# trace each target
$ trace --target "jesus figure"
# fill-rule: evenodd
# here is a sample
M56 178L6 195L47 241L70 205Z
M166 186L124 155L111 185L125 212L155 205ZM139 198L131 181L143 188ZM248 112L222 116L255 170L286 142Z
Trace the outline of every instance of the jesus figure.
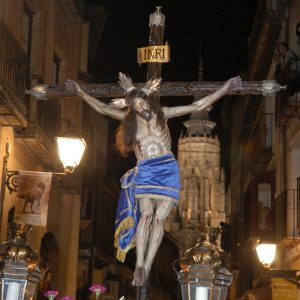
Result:
M160 245L164 234L164 223L170 212L172 207L178 203L180 191L180 176L177 162L171 151L171 138L167 123L168 119L180 116L204 109L207 109L220 98L228 93L241 88L241 81L240 77L231 78L217 91L186 106L168 107L161 107L159 102L153 98L153 94L159 89L160 79L149 80L142 89L137 89L129 76L119 73L119 83L126 93L125 99L114 99L111 104L106 104L84 92L75 81L67 80L66 85L67 89L74 92L98 112L121 121L116 136L116 145L121 154L125 156L130 152L134 152L137 159L137 166L129 171L121 178L121 189L115 223L115 246L117 250L117 257L120 261L124 261L127 252L136 245L136 265L132 283L135 287L143 285L147 279L155 256Z

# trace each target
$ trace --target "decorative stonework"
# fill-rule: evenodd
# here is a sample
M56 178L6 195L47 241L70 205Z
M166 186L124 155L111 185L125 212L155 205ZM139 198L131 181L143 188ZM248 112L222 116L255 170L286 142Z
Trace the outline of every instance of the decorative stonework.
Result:
M225 200L224 173L220 165L220 144L218 138L211 134L211 130L215 127L215 123L209 120L208 111L192 113L190 120L183 124L187 127L187 134L179 138L178 149L178 162L180 170L181 180L181 189L179 205L176 211L172 213L166 228L178 241L181 244L182 250L189 248L194 244L198 237L198 233L196 229L207 225L209 226L218 227L222 221L225 222Z

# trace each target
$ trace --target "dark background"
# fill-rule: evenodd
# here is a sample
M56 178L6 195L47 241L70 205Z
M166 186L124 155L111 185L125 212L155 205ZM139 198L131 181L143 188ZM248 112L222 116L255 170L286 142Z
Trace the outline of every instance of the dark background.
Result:
M139 66L136 61L136 48L148 46L149 26L149 14L154 12L156 6L162 6L162 11L166 16L166 22L164 40L168 42L171 48L171 62L163 64L162 77L164 81L197 81L200 51L202 55L204 68L204 81L224 81L245 71L248 66L248 40L250 36L257 6L259 0L229 0L225 1L217 0L213 1L193 0L178 1L174 0L167 1L107 0L86 0L86 4L102 4L108 15L94 61L89 65L89 71L93 76L93 81L102 83L117 82L120 71L131 76L135 82L145 81L147 65ZM221 141L222 153L222 163L227 171L229 162L227 150L229 141L228 134L221 125L220 119L222 100L219 100L210 114L211 119L217 122L218 126L215 130ZM121 162L113 172L118 178L130 165L135 163L132 156L126 163L113 150L114 132L119 123L110 120L110 144L111 160ZM179 135L184 128L182 122L190 117L186 116L168 121L173 140L172 149L176 156L177 150L177 143ZM161 100L163 105L171 106L189 104L194 99L185 97L170 97Z

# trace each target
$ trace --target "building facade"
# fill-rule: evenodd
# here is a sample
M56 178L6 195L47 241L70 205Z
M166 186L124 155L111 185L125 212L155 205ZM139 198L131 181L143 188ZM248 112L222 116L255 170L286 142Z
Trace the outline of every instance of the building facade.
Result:
M34 226L28 241L39 254L43 278L40 283L40 290L54 288L58 290L61 296L66 295L75 296L77 288L82 281L88 284L86 273L78 259L80 252L80 231L86 224L87 215L82 214L82 203L88 199L81 196L83 179L93 175L96 168L101 177L106 173L105 159L107 150L107 121L95 113L78 99L63 100L58 98L47 101L38 101L24 92L37 84L64 84L67 78L86 83L91 77L87 74L88 60L94 51L105 15L100 9L88 10L81 1L70 1L0 0L0 61L0 149L1 159L5 157L7 146L11 150L7 165L7 171L40 171L53 173L52 185L46 226ZM62 170L58 159L54 137L74 128L85 138L88 146L88 153L83 159L81 167L72 174L59 177L54 174ZM10 194L5 186L5 179L2 174L1 201L1 228L0 233L1 241L7 240L7 223L13 221L15 202L19 201L14 192ZM93 37L89 48L89 34ZM95 13L98 13L98 18L95 22ZM4 163L0 167L3 172ZM88 23L87 16L91 17Z
M298 201L299 197L299 120L298 116L299 108L298 92L300 88L298 60L295 55L299 50L299 37L296 33L297 25L300 21L299 17L300 1L279 1L259 1L257 13L251 36L249 40L249 69L243 76L243 80L275 80L288 88L275 96L269 97L248 96L238 100L229 99L225 104L233 116L240 116L227 121L231 128L231 179L230 183L231 197L231 222L233 230L232 239L231 261L233 265L238 266L239 274L231 289L231 299L272 299L271 276L265 276L265 272L258 260L255 249L258 242L276 242L278 251L274 268L282 270L299 270L299 258L297 254L299 234L298 223L300 205ZM284 43L290 48L290 58L278 49L278 43Z

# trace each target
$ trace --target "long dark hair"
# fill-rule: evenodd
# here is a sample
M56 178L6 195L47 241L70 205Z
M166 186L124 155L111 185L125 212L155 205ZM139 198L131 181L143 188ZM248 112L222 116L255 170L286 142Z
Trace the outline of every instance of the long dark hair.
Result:
M150 108L153 113L157 115L157 125L162 129L166 124L165 118L158 100L154 99L151 95L149 96L141 90L133 89L126 97L126 102L129 106L125 117L121 124L118 128L116 134L116 146L117 150L122 154L120 155L126 156L133 151L136 143L137 122L136 113L133 108L135 98L142 98L149 103Z

